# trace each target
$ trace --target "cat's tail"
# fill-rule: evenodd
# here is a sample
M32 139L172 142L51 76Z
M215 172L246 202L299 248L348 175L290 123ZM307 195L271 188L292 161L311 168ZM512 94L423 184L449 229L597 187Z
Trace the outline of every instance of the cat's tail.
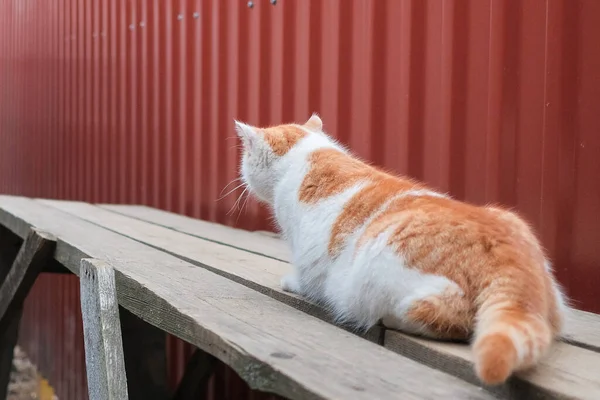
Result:
M504 292L496 289L493 294L488 295L483 301L477 315L477 321L473 346L476 373L485 384L492 385L503 383L513 372L535 365L548 349L552 342L554 334L549 321L543 316L547 313L531 307L531 303L513 298L508 290Z

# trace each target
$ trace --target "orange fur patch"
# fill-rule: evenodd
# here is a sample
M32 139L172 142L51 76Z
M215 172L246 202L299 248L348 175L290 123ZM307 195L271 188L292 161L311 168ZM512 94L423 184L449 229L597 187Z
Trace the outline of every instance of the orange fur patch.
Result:
M382 173L360 161L355 159L344 153L335 149L328 149L315 150L309 157L310 169L304 178L299 190L299 201L306 203L313 204L321 200L342 192L357 183L363 180L372 179Z
M281 125L275 127L267 128L263 130L265 140L277 156L283 156L303 138L306 136L306 132L299 127L294 125Z
M511 226L501 221L498 216L484 208L445 198L427 196L399 198L395 201L380 215L371 222L357 244L357 248L364 246L367 242L393 227L388 244L405 259L408 266L426 273L445 276L455 282L464 290L467 297L474 300L481 289L490 281L497 278L496 283L502 282L502 276L511 278L515 275L519 275L523 286L510 291L528 298L527 293L535 294L537 298L545 299L545 286L543 280L543 254L531 250L528 241L513 231ZM534 308L544 309L546 305L536 304Z
M395 200L388 206L386 210L373 220L369 224L358 241L356 247L356 252L368 241L375 238L387 230L394 225L402 225L407 223L412 217L409 212L402 214L402 211L407 209L409 204L420 198L418 197L407 196Z
M438 338L453 340L466 340L471 336L474 324L476 310L468 300L464 296L459 293L446 293L440 296L434 296L415 302L407 312L406 318L416 323L426 326L429 330L434 332Z
M405 191L416 188L416 184L411 181L397 179L386 174L374 174L371 178L371 183L353 196L345 206L343 210L337 218L332 228L329 246L329 252L332 257L338 256L348 235L352 233L361 226L393 196Z

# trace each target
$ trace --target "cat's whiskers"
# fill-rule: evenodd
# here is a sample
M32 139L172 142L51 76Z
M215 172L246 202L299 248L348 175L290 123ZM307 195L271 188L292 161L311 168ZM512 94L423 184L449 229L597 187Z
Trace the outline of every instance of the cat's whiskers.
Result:
M242 183L237 186L226 193L217 199L216 201L219 201L223 199L240 188L246 185L245 184L243 181ZM225 189L226 188L222 189L225 190Z
M248 193L245 200L244 201L244 202L241 207L240 212L240 213L245 210L243 209L245 208L245 206L247 211L247 206L249 202L250 197L250 193Z
M249 191L239 211L238 216L236 220L236 225L242 213L244 210L245 206L247 211L247 206L250 198L250 194Z
M235 178L228 183L228 184L224 186L220 194L222 194L224 190L232 184L236 182L241 181L243 179L240 175L240 177Z
M234 211L236 210L240 202L240 201L244 195L248 190L248 187L246 186L240 195L234 203L232 207L227 213L227 215L229 215Z

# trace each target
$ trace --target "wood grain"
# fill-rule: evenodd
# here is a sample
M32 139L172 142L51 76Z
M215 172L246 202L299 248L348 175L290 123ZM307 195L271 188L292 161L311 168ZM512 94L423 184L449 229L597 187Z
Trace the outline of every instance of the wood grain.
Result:
M83 324L88 391L90 400L128 400L127 386L121 329L119 317L114 271L109 265L99 260L82 259L80 269L81 308Z
M272 234L268 235L261 231L251 232L189 217L144 206L129 206L104 204L100 207L125 215L197 237L263 256L286 262L290 261L290 251L286 244Z
M102 205L103 208L125 215L182 232L200 238L216 242L257 254L287 262L290 261L289 251L286 244L280 239L263 235L257 232L250 232L183 216L143 206L115 205ZM565 341L574 345L600 352L600 316L595 314L570 308L564 336ZM275 275L287 274L288 269L274 264L270 264L265 268Z
M536 368L525 372L518 373L504 385L489 389L503 398L513 398L531 399L535 398L578 399L600 399L600 355L595 352L559 342L554 345L549 354ZM384 346L389 349L426 365L443 370L474 384L480 384L474 372L471 349L467 346L461 344L445 343L409 336L402 333L386 329L385 335Z
M566 327L564 335L564 340L571 344L598 352L600 352L600 315L575 309L570 309L566 321Z
M292 399L387 399L492 398L489 394L456 378L422 365L348 333L244 286L206 270L48 206L23 198L0 196L0 223L17 233L32 225L51 232L57 236L56 258L74 272L79 273L79 260L90 257L103 260L114 266L119 303L149 322L201 348L229 365L254 388L279 394Z

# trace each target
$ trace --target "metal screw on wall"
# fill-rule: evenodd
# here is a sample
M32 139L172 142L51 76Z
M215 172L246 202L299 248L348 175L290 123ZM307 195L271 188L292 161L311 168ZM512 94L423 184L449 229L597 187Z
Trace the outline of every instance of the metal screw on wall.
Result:
M247 5L249 8L253 8L254 4L254 2L252 1L248 1Z
M270 0L270 2L272 5L276 5L277 4L277 0Z
M177 19L179 21L183 20L183 16L182 14L178 14Z
M194 12L193 14L193 18L196 19L198 19L200 15L198 12Z

